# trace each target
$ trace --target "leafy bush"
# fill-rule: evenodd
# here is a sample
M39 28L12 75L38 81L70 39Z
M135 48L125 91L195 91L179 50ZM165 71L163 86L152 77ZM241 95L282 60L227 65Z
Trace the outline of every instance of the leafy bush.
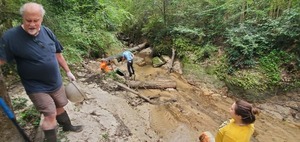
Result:
M171 46L176 48L177 56L180 58L185 58L192 62L198 62L203 61L208 58L212 55L212 53L216 52L218 48L212 45L208 44L204 46L196 45L189 39L187 38L175 38L173 41L173 46Z
M17 110L24 109L26 106L26 104L28 100L24 98L19 97L17 98L12 99L12 104L13 108Z
M280 50L282 51L291 50L296 53L300 53L299 45L300 31L300 25L299 27L300 19L300 14L293 9L291 10L286 10L282 16L277 19L270 19L266 18L259 21L255 20L248 20L236 27L228 29L226 35L229 46L226 50L228 54L228 58L232 68L236 69L240 69L252 67L256 65L258 59L264 56L273 50Z
M229 46L226 50L228 54L228 60L232 67L236 69L250 68L255 66L256 62L255 59L260 56L264 55L264 53L267 53L269 49L270 44L269 46L270 41L264 36L264 32L260 31L260 29L251 25L251 23L247 24L246 22L245 24L243 24L238 27L230 29L227 30L227 42Z
M19 115L20 115L20 118L17 120L21 123L19 124L24 127L26 124L30 124L34 126L34 127L38 127L40 122L40 114L35 108L32 104L31 106L29 106L26 110L22 111Z
M274 86L278 85L279 81L281 80L280 75L280 70L279 66L280 58L276 55L279 54L273 51L268 55L260 59L260 66L263 71L266 75L266 80L268 80L268 84L272 86Z
M270 87L275 86L280 86L282 78L281 79L281 74L282 70L288 71L284 68L283 64L289 63L296 58L295 57L293 54L291 54L281 51L274 50L264 57L261 58L259 62L260 62L260 67L262 70L262 72L266 74L266 77L267 83ZM292 83L294 82L289 82Z
M300 53L300 48L299 50L300 45L299 41L300 37L300 14L298 9L298 11L295 9L291 9L289 10L285 10L282 16L275 20L276 25L274 25L274 29L272 32L272 33L274 36L274 44L277 49L285 50L290 48L294 46L295 47L297 47L292 50L298 53Z
M261 73L256 71L257 70L240 70L236 72L235 71L234 75L228 75L226 79L226 82L231 84L232 85L239 86L237 87L242 88L246 90L255 89L259 89L257 90L263 91L267 89L267 87L265 83L265 78L264 74Z

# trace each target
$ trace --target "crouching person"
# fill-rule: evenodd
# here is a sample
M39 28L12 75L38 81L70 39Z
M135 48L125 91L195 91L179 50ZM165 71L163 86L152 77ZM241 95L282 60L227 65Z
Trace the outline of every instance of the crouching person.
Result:
M101 59L100 62L100 68L101 72L107 73L114 72L119 75L125 77L125 75L121 70L116 67L113 67L113 65L116 65L115 61L113 61L105 59Z

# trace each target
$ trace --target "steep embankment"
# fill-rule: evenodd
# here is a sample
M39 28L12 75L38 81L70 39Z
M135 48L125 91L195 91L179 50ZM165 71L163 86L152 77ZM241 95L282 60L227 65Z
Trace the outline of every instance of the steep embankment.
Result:
M79 79L84 90L90 99L86 100L81 104L76 105L69 103L68 108L75 123L85 124L85 130L79 134L69 132L66 136L71 141L129 141L136 142L149 141L153 142L160 141L168 142L197 141L199 133L203 131L210 131L215 134L219 125L224 121L229 118L229 108L235 100L220 94L223 90L215 90L207 88L212 84L206 84L198 80L198 86L193 86L186 82L190 79L183 79L180 75L174 74L167 74L165 70L148 66L140 67L135 65L136 73L136 80L154 80L158 78L168 78L177 82L177 89L158 90L154 89L139 89L138 92L150 98L154 101L159 102L157 105L150 104L144 101L136 95L123 91L111 82L103 81L99 81L97 75L89 78L87 83L86 77ZM300 140L300 132L299 123L291 113L289 107L266 103L257 105L262 109L261 115L257 117L256 127L256 131L252 140L254 142L264 142L268 141L277 142L287 141L292 142L296 142ZM114 88L109 90L120 90L106 92L101 89ZM295 100L294 105L300 105ZM298 116L300 112L295 112ZM210 77L203 77L207 79ZM293 102L286 102L287 104Z
M154 80L160 78L166 78L174 80L177 84L177 89L171 89L162 90L152 89L135 89L140 93L158 103L156 104L151 104L138 97L137 95L124 91L112 82L103 79L101 75L96 73L98 69L98 62L90 61L87 65L90 70L82 69L74 73L78 76L78 83L89 98L81 103L69 103L66 108L74 124L84 124L84 130L79 133L63 133L59 128L59 133L61 141L79 142L100 142L115 141L142 142L146 141L153 142L193 142L198 141L198 135L203 131L210 131L215 134L220 124L229 118L229 108L235 100L226 96L226 89L220 90L213 88L213 84L209 84L209 76L203 76L203 80L197 80L192 77L183 77L174 73L168 74L165 70L148 66L141 67L134 65L136 72L136 80ZM266 103L256 105L263 109L255 124L256 130L252 142L281 142L285 141L290 142L296 142L300 141L299 110L289 107L299 108L299 99L289 100L285 100L278 98ZM19 86L10 89L10 94L20 94L25 95L24 92L15 93L16 90L21 91ZM125 70L125 63L119 67ZM197 82L192 85L186 82ZM299 93L292 95L299 96ZM280 104L282 100L285 104Z

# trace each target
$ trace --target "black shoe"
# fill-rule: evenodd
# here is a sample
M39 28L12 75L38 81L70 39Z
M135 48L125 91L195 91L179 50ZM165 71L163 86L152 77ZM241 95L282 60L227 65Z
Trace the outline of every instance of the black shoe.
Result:
M81 125L76 126L70 125L68 126L63 126L63 131L67 131L76 132L81 132L83 130L83 126Z

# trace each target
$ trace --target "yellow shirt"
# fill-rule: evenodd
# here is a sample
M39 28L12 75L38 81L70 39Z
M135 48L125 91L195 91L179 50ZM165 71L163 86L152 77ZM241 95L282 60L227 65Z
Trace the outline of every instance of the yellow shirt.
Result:
M226 125L218 130L217 134L215 138L215 142L250 142L250 139L254 131L254 124L251 124L242 126L235 124L233 119L230 119L230 122Z

